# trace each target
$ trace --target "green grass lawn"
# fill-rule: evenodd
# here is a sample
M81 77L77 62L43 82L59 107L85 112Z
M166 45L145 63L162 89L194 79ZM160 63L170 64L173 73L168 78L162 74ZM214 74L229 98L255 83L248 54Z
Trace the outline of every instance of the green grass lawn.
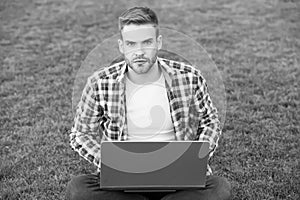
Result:
M185 33L202 45L208 52L222 74L226 90L227 104L226 119L218 150L210 162L216 174L228 178L233 185L233 199L299 199L300 177L299 163L300 101L299 81L300 77L300 12L299 0L267 0L261 1L215 0L211 1L201 0L193 0L185 2L181 0L156 1L150 4L145 1L136 1L126 4L120 1L40 0L0 0L0 200L23 199L64 199L65 186L72 176L95 171L95 168L79 157L69 146L67 132L72 125L74 113L72 109L72 92L74 79L82 61L95 46L103 40L117 33L117 16L127 7L134 5L149 5L156 10L162 25Z

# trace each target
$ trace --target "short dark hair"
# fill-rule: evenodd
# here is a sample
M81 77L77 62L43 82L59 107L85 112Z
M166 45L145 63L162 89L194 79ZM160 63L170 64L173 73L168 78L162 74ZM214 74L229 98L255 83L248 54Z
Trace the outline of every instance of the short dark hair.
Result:
M119 18L119 31L121 31L125 25L133 24L137 25L141 25L150 24L154 25L154 27L157 27L158 25L158 20L157 16L154 11L147 7L132 7L121 14Z

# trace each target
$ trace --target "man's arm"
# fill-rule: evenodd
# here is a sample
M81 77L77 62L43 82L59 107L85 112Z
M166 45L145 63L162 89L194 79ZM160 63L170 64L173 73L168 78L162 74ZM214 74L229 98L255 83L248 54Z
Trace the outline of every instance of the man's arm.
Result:
M103 109L100 105L99 95L95 93L95 86L93 86L90 79L88 79L87 83L83 91L81 99L77 107L74 123L70 135L70 144L73 150L77 152L84 158L90 162L94 164L100 169L100 158L101 154L100 153L101 148L100 143L96 141L95 137L100 136L100 131L99 127L100 121L103 115Z
M198 83L195 90L195 104L198 115L198 119L199 121L197 131L197 139L199 136L199 140L208 141L209 141L210 145L209 147L210 149L210 157L212 156L214 152L218 145L218 141L221 134L220 126L220 122L218 119L217 109L213 106L211 99L208 92L207 85L205 80L202 76L198 76Z

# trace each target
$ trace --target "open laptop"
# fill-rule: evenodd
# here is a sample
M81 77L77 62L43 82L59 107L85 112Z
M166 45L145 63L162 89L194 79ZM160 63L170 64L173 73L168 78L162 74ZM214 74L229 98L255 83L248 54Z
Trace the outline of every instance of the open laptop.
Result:
M163 192L174 191L182 189L197 189L205 186L209 146L209 142L193 141L144 142L124 141L103 141L101 145L101 174L100 185L101 189L112 190L123 190L127 192Z

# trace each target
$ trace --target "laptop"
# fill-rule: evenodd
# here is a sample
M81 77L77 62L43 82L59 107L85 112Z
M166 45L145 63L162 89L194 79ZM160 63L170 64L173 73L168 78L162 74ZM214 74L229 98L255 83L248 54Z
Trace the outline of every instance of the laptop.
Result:
M197 189L205 187L206 176L209 147L209 143L201 141L178 141L156 142L112 141L103 141L101 145L101 171L100 188L104 190L122 190L126 192L170 192L183 189Z

